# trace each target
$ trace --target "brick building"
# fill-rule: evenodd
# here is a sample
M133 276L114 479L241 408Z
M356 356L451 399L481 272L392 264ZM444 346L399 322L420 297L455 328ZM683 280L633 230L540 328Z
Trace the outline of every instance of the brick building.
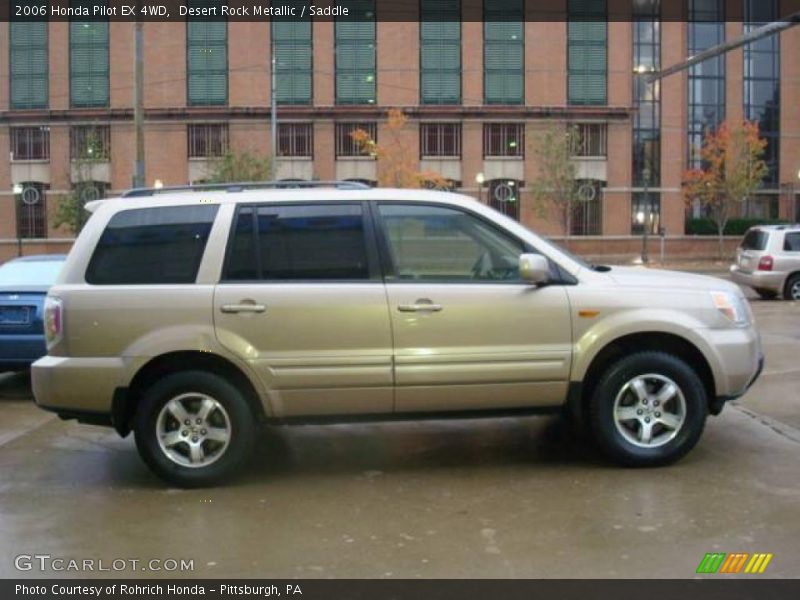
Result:
M279 109L277 175L281 179L378 179L376 161L359 155L348 134L357 125L381 137L386 108L401 107L410 119L402 134L408 147L419 148L420 168L438 170L463 192L472 194L545 233L559 234L557 222L536 212L528 184L538 176L531 144L548 121L574 122L582 135L574 156L588 199L576 211L572 225L578 251L629 251L637 246L642 227L665 228L668 236L683 236L686 212L679 183L705 128L726 117L757 119L769 141L767 157L771 169L762 193L747 206L750 214L795 219L793 195L800 191L800 27L707 62L655 85L644 85L637 75L679 62L701 50L797 9L795 0L686 0L687 22L668 12L681 2L636 1L636 22L605 18L631 3L625 0L563 0L555 3L566 17L550 21L532 20L538 0L420 0L414 7L416 21L381 21L382 0L339 1L364 17L359 21L199 21L147 22L144 26L145 181L167 185L203 181L216 159L230 149L269 155L271 54L274 48ZM60 251L69 246L69 232L52 227L58 199L79 181L94 181L93 196L111 195L131 187L134 163L132 22L0 22L0 147L10 151L0 162L0 261L19 252ZM466 10L484 10L486 22L461 20Z

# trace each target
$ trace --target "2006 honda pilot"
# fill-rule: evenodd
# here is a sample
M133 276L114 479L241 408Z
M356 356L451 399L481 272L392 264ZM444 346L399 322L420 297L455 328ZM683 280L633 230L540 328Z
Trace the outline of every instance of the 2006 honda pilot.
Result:
M49 354L33 365L33 386L37 404L64 417L113 426L123 436L133 429L140 456L160 477L183 486L209 485L229 475L247 459L260 424L365 418L413 418L505 414L562 410L590 429L607 455L626 465L651 466L674 462L698 442L707 414L717 414L725 401L745 393L764 362L749 306L736 286L720 279L670 272L588 265L490 208L464 196L447 192L375 189L336 183L288 190L242 185L226 188L138 191L126 197L93 202L92 213L46 302L46 326Z

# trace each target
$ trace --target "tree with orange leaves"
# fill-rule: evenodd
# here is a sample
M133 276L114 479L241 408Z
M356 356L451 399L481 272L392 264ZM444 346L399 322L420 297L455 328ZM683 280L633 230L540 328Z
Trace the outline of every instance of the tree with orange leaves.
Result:
M408 120L406 115L399 109L393 108L388 111L386 126L381 136L383 142L377 143L364 129L357 129L350 134L362 154L375 157L378 162L378 184L382 187L450 189L450 181L435 171L419 171L417 149L409 147L402 133Z
M769 169L762 157L768 142L760 137L758 124L754 121L733 122L725 121L716 129L706 131L703 145L698 154L701 161L701 167L688 170L685 174L682 186L685 200L688 206L700 205L716 225L719 239L719 257L723 258L723 235L734 206L742 204L757 191Z

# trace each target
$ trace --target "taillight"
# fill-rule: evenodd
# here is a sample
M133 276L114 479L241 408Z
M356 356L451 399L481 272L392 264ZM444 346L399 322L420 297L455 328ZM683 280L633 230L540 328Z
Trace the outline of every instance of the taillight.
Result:
M63 336L63 302L60 298L47 296L45 300L44 311L44 322L45 336L48 350L60 342Z
M758 270L765 271L772 271L774 262L773 257L768 255L769 256L763 256L759 261L758 266Z

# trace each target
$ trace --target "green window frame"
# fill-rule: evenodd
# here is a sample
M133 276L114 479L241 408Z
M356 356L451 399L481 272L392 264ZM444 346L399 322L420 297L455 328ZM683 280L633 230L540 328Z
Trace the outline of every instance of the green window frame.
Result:
M308 105L312 103L313 97L313 40L312 23L310 19L294 20L277 18L271 21L271 28L272 50L274 54L276 74L276 98L278 104L287 105Z
M524 0L484 0L484 104L498 104L519 105L524 103L525 28L524 7Z
M109 21L70 21L69 30L70 74L70 106L75 107L105 107L109 105ZM73 0L72 6L82 6L91 7L103 3L92 0Z
M420 13L420 104L460 104L462 95L461 64L461 13L460 0L421 0Z
M10 95L9 102L11 109L34 109L47 108L49 104L49 66L48 43L48 21L13 21L9 22L9 91ZM27 2L32 6L39 3Z
M187 18L187 97L189 106L203 106L226 105L228 101L228 39L227 20L213 20L209 17L200 17L195 19ZM225 4L224 0L191 0L190 5L196 8L217 6L217 15L221 13L219 7Z
M339 5L348 9L348 17L337 17L335 21L335 90L336 104L363 105L376 103L376 13L375 0L342 0Z
M607 58L608 50L607 11L606 0L568 0L568 104L573 105L607 105Z

